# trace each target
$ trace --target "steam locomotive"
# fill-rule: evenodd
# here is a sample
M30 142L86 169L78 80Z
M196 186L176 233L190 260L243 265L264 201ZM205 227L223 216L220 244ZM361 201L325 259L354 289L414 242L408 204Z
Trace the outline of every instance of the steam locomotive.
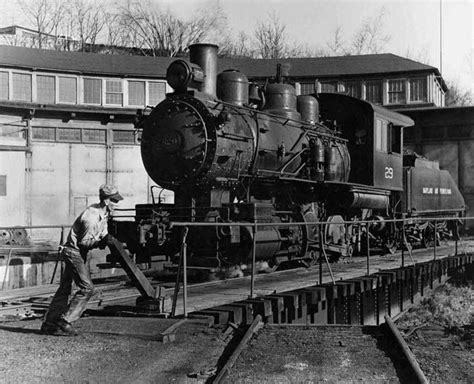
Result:
M401 243L400 226L386 220L406 216L461 216L466 205L449 173L439 169L436 163L412 154L403 155L403 130L414 124L410 118L365 101L340 94L297 95L294 86L286 82L280 66L274 79L263 86L249 82L244 73L231 69L217 75L217 46L208 44L197 44L190 47L190 61L177 59L167 68L167 82L175 91L137 121L137 126L142 130L141 151L143 163L151 179L161 187L174 191L175 204L164 204L154 197L152 204L137 204L135 222L116 227L119 237L125 237L129 248L139 258L146 259L156 254L176 255L180 248L181 229L170 226L170 222L246 223L250 225L190 227L188 238L190 262L198 265L222 267L249 263L255 245L257 259L276 266L285 261L314 257L321 244L332 255L351 256L368 245L394 251ZM430 226L429 222L417 222L406 229L410 241L422 241L429 238ZM448 230L446 223L440 222L440 230ZM256 231L251 227L254 222L260 224ZM370 224L357 222L370 219Z

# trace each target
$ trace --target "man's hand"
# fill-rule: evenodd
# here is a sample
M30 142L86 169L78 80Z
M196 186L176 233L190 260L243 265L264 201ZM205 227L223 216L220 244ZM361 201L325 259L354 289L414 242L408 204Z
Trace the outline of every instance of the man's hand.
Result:
M99 248L101 249L105 249L105 247L107 247L113 244L114 241L116 240L112 235L108 234L102 238L99 243Z

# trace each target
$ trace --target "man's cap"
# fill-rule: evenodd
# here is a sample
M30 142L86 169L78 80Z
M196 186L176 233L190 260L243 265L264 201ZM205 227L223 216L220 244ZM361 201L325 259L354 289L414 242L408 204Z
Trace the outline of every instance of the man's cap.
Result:
M123 198L119 193L117 187L110 185L105 184L100 186L99 191L100 198L104 199L107 198L119 201L124 199Z

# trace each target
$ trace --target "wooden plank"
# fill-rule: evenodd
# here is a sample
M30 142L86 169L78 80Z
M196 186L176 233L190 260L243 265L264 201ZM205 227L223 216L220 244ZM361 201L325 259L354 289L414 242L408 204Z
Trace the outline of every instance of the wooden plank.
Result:
M132 281L136 284L136 288L137 288L143 297L147 298L155 298L155 292L156 292L154 288L143 273L131 259L121 243L117 239L113 238L110 245L109 243L109 248L114 256L117 256L120 264L127 274Z

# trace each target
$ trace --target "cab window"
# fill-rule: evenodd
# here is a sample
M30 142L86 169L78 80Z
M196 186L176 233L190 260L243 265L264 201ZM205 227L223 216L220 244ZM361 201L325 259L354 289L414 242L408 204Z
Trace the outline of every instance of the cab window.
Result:
M388 152L388 137L387 122L381 119L376 119L375 134L375 150L379 151L380 152Z
M389 151L390 153L394 153L401 154L401 128L400 126L396 126L390 123L388 126L390 140L389 147Z
M375 149L380 152L389 153L394 153L401 154L401 131L400 127L381 119L376 119L375 136L374 140L375 144Z

